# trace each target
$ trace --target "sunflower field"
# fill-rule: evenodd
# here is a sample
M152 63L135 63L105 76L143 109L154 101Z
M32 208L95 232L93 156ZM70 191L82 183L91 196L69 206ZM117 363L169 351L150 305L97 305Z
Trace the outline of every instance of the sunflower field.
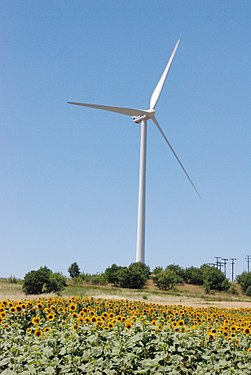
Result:
M1 375L22 374L110 374L178 374L251 374L251 309L198 308L169 305L161 305L136 301L99 299L74 297L70 298L51 297L17 301L0 300L0 371Z

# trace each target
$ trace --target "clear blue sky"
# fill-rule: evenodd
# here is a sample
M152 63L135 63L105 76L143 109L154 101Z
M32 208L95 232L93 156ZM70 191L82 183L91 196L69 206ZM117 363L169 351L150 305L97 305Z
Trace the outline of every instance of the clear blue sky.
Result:
M1 253L0 275L23 277L26 272L44 265L66 274L70 264L76 260L83 272L93 273L102 271L111 264L128 265L135 260L139 156L139 127L128 117L65 104L69 100L148 109L150 97L177 40L181 41L163 92L157 107L157 119L186 167L202 196L200 201L153 123L148 124L147 185L146 262L151 268L175 263L185 267L214 261L214 256L237 257L236 274L246 269L245 255L251 254L251 100L251 2L246 0L160 1L46 1L1 1L0 28L1 69L0 74L0 246Z

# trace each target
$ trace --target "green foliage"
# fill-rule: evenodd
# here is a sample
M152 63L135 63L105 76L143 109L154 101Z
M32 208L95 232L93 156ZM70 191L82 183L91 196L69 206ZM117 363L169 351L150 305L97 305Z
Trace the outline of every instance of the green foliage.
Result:
M49 280L45 286L44 291L48 293L53 292L59 293L65 288L67 284L66 281L66 277L62 275L63 274L58 272L56 273L51 272L49 276Z
M130 264L129 267L118 266L115 264L105 270L105 274L108 282L120 287L127 288L138 289L142 288L145 284L150 274L150 267L140 262Z
M137 374L154 375L172 374L177 375L205 374L246 375L250 374L250 366L251 354L249 350L251 342L249 337L240 332L237 346L233 339L229 341L220 335L215 335L213 339L209 339L204 325L190 331L176 332L167 326L159 329L151 324L140 322L128 330L122 329L118 322L112 330L96 329L93 324L78 326L77 330L73 330L73 323L68 319L64 324L51 322L53 329L37 338L34 334L26 334L22 328L23 320L17 314L12 319L16 319L15 324L7 329L0 328L1 337L0 342L0 371L1 375L16 374L93 374L97 375L108 374L117 374L132 375Z
M27 273L24 277L23 289L26 294L39 294L43 292L44 287L48 281L50 276L51 270L45 266L46 267L39 267L41 268L37 271L33 270Z
M251 295L251 272L243 272L242 274L237 276L237 281L240 285L243 292L244 293L248 295Z
M201 268L190 266L192 267L189 267L184 270L184 274L183 278L184 280L187 284L198 285L203 285L204 283L203 277L203 273Z
M185 272L183 268L181 266L173 264L171 264L166 267L166 270L171 270L175 272L180 278L180 279L184 281L184 278Z
M163 267L158 266L154 268L152 272L152 276L158 275L159 273L163 271Z
M117 285L118 281L118 271L124 267L119 266L115 264L112 264L110 267L106 268L105 273L108 283L115 284L113 285Z
M171 269L167 267L165 270L163 270L156 275L154 279L159 289L166 290L172 289L175 285L183 282L183 279L176 273L174 269Z
M18 281L16 277L11 275L8 279L8 282L12 284L17 284Z
M228 293L234 295L238 295L239 293L235 286L232 284L231 283L230 289L229 287Z
M107 284L107 278L105 274L106 273L99 273L93 274L81 273L79 277L78 276L77 280L85 281L84 282L96 285L103 285Z
M68 271L69 273L71 278L74 278L79 276L80 274L80 269L77 263L75 261L74 264L73 262L69 268L68 267Z
M210 292L211 290L224 291L228 291L231 285L229 281L221 271L213 266L206 265L202 265L201 268L203 275L203 280L206 291Z
M37 294L55 292L59 292L63 290L66 285L66 278L60 273L53 273L48 267L44 266L45 267L40 267L37 271L33 270L27 273L24 277L23 287L22 287L25 294Z
M245 294L249 296L251 296L251 284L247 289Z
M144 280L146 283L146 281L150 274L150 267L147 265L141 262L134 262L136 263L131 263L128 268L133 272L138 273L139 273Z
M148 275L150 272L149 267L146 266L142 263L133 263L128 267L124 267L119 270L117 275L118 279L117 283L119 287L135 289L141 289L145 285Z
M163 271L163 267L158 266L154 268L151 274L151 277L154 283L157 283L157 279L159 274Z
M209 292L212 290L224 291L228 291L231 285L229 281L221 271L214 267L207 265L203 265L200 267L189 267L184 269L177 265L172 264L167 266L165 270L161 267L156 267L153 271L152 275L153 281L157 284L160 289L171 289L175 285L184 282L195 285L204 285L206 291Z

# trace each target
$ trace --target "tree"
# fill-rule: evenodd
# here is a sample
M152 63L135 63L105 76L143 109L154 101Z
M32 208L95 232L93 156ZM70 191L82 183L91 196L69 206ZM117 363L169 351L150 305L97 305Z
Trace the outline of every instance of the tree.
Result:
M229 281L221 271L213 266L206 265L202 265L201 267L203 275L203 282L206 290L209 291L211 290L226 291L230 288L230 283Z
M202 285L204 284L203 277L203 273L201 268L191 266L191 267L186 268L184 271L184 281L189 284L198 285Z
M138 263L133 263L128 266L130 267L124 267L114 264L110 267L105 270L105 274L108 282L120 287L127 288L138 289L142 288L145 284L150 273L150 267L140 262L136 262Z
M166 269L174 271L183 281L184 279L184 274L185 272L183 268L178 265L172 264L171 264L167 266Z
M71 278L74 278L79 276L80 274L80 269L77 263L75 261L74 264L73 262L69 268L68 267L68 271L69 273Z
M106 268L105 273L105 275L107 279L108 283L111 283L115 285L118 285L118 271L124 267L119 266L115 264L112 264L110 267Z
M246 271L239 275L238 275L236 279L237 279L238 285L239 283L244 294L251 295L251 272L246 272Z
M163 267L158 266L154 268L151 274L152 279L155 284L157 282L157 278L159 274L163 271Z
M41 269L37 270L38 271L33 270L27 273L24 277L23 289L26 294L39 294L43 293L43 290L45 286L49 279L50 275L52 272L48 267L44 266L39 268Z
M159 289L168 290L168 289L172 289L175 285L183 282L183 280L173 269L169 269L168 266L166 269L158 273L157 274L155 280Z
M133 271L140 273L145 280L146 281L150 274L150 267L147 265L141 262L134 262L136 263L131 263L128 268Z
M146 279L144 275L138 270L131 267L122 267L118 272L118 285L119 287L135 289L140 289L145 285Z
M24 280L22 288L25 294L37 294L55 292L60 292L66 285L66 278L62 274L58 273L53 273L48 267L44 266L39 268L38 270L33 270L29 272L24 276Z
M163 271L163 267L159 266L158 266L154 268L152 272L152 275L157 275L161 272Z
M58 293L60 292L67 286L66 279L66 277L62 275L62 274L58 272L54 273L52 272L49 277L49 280L45 287L45 292L49 292L47 293L54 292Z

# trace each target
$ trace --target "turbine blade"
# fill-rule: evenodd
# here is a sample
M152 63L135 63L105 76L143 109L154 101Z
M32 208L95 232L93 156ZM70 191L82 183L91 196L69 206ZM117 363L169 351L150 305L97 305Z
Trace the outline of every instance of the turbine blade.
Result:
M134 116L138 116L146 114L148 112L140 109L136 109L120 107L108 106L95 104L91 104L75 102L68 102L66 103L70 104L87 107L114 112L119 113L125 115Z
M185 174L191 184L199 197L201 200L201 196L198 191L194 184L189 175L185 169L179 158L164 133L157 121L155 116L153 116L152 119L158 129L162 135L172 152L178 162Z
M169 71L175 54L179 44L180 40L178 40L173 51L169 60L161 77L154 90L150 100L150 109L155 109L156 106L162 91Z

